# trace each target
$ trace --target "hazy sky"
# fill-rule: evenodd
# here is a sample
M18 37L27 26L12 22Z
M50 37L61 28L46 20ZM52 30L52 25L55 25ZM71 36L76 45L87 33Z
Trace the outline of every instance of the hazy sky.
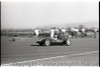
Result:
M1 28L33 28L38 26L49 25L55 24L72 23L86 22L97 21L98 23L99 19L99 15L98 2L2 2L1 5Z

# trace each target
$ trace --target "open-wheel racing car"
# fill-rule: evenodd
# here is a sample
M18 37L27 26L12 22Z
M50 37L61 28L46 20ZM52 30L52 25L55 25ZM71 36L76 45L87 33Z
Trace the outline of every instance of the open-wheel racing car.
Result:
M70 42L69 38L65 38L65 37L61 39L52 38L48 37L50 38L43 38L37 41L38 44L42 46L42 45L49 46L52 44L62 44L63 45L64 44L68 46L72 45L71 44L71 40Z

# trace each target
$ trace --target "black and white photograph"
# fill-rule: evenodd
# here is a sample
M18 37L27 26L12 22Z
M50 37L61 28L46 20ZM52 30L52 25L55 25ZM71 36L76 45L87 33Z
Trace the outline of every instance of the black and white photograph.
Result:
M29 0L23 1L19 1L15 0L17 1L0 1L1 15L1 67L10 66L14 67L15 66L19 66L17 67L24 66L50 66L92 66L99 67L99 1L52 1L27 1Z

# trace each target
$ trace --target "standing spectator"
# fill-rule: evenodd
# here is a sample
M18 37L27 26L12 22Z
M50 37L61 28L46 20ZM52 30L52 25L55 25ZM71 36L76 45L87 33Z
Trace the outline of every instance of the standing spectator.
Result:
M97 36L97 29L93 27L92 26L93 36L95 39Z
M71 29L71 33L72 39L75 35L75 28L73 26Z
M61 36L64 37L66 32L66 29L62 28L61 31Z
M55 32L56 30L57 39L60 39L61 37L61 29L60 28L56 28Z
M72 28L68 27L68 36L71 37L71 29Z
M54 38L55 33L55 29L53 28L51 28L50 33L51 31L50 36L52 38Z
M40 33L39 29L35 29L35 35L38 37Z
M81 31L82 37L84 37L86 33L85 34L86 29L84 28L82 28Z
M77 38L79 30L76 28L75 31L75 37Z
M83 25L79 25L79 32L81 33L81 37L84 37L86 32L85 26Z

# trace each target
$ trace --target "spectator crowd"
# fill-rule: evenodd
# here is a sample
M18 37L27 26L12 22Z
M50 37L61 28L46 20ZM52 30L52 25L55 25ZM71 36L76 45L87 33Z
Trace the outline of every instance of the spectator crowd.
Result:
M48 30L49 32L50 30L50 37L53 38L58 38L59 39L61 37L67 36L72 38L83 37L81 38L87 37L91 37L96 38L97 37L97 33L99 30L98 29L93 27L90 29L86 28L83 26L78 26L80 27L76 27L62 28L58 28L54 27ZM41 30L37 28L37 29L34 30L36 36L40 36L38 35L42 33L40 33Z
M68 36L67 37L75 38L80 37L84 38L85 37L91 37L95 38L98 37L99 32L99 28L92 27L90 28L86 28L85 26L81 25L78 27L74 27L60 28L55 27L49 28L44 28L46 29L42 28L28 29L9 29L1 30L1 36L15 36L13 37L22 36L26 36L33 37L35 35L37 37L42 35L45 36L50 36L52 38L56 38L60 39L60 38Z

